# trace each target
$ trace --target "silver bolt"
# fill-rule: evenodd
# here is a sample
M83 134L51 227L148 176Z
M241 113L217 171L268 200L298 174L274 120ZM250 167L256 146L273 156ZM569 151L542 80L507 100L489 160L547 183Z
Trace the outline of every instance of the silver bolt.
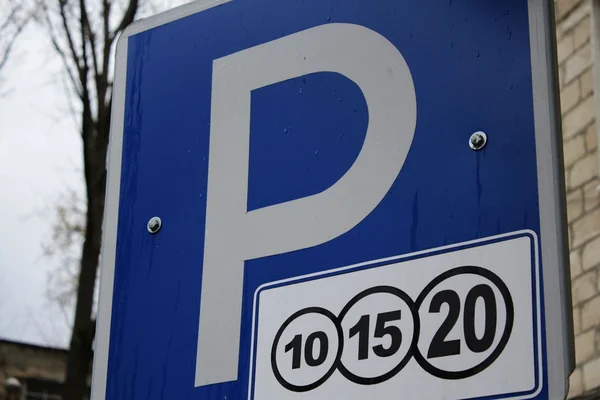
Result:
M480 131L479 131L472 134L469 140L469 145L471 149L477 151L482 149L486 145L487 141L487 136L484 132Z
M147 226L148 233L155 234L161 229L162 223L161 219L158 217L153 217L148 221Z

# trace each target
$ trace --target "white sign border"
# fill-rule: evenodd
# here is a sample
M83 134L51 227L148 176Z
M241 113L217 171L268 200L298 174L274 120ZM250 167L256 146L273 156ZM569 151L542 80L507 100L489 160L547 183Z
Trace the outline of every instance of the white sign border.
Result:
M545 326L546 355L549 399L565 398L568 387L568 376L574 369L573 335L566 217L560 112L557 83L558 75L553 0L527 0L528 6L536 146L540 228L542 247ZM197 0L152 17L135 22L122 33L117 44L110 140L107 161L108 172L102 246L100 261L100 296L98 308L91 395L93 400L104 400L106 395L110 335L119 207L128 46L129 37L190 15L227 3L233 0ZM566 380L554 379L565 375Z
M564 399L567 395L569 384L568 378L575 366L574 340L569 263L569 253L563 159L559 93L557 51L555 31L554 0L528 0L530 39L530 48L537 166L538 196L540 229L542 274L544 299L545 324L546 364L548 380L548 398L552 400Z

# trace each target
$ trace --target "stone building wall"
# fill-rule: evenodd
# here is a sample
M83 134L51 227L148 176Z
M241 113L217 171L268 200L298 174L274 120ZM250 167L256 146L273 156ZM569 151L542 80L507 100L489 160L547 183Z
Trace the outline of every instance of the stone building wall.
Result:
M5 381L10 377L17 378L23 385L27 385L27 381L42 381L61 385L64 380L64 376L66 365L67 351L63 349L57 349L14 342L10 341L0 340L0 399L4 399L6 395Z
M599 279L600 263L600 199L599 192L596 117L597 113L594 96L594 59L600 56L595 49L594 18L598 0L555 0L560 89L563 129L564 159L566 180L573 305L576 355L576 369L570 379L570 398L600 387L600 283Z

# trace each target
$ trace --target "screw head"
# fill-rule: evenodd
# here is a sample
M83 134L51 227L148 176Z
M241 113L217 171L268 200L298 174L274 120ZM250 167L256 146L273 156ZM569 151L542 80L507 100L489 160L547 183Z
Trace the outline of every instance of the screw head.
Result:
M153 217L148 221L147 226L148 233L155 234L161 229L162 223L161 219L158 217Z
M486 145L487 141L487 136L484 132L480 131L479 131L472 134L469 140L469 145L471 149L477 151L482 149Z

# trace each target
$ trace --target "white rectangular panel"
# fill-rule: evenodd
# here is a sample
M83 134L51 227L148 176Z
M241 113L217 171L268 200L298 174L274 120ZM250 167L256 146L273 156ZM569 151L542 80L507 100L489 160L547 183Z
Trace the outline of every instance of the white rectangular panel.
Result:
M315 275L265 285L256 292L254 339L255 377L249 393L254 400L281 399L297 400L392 398L400 393L406 398L459 400L494 395L512 399L533 397L541 386L538 267L536 238L532 232L521 232L407 256L375 261Z

